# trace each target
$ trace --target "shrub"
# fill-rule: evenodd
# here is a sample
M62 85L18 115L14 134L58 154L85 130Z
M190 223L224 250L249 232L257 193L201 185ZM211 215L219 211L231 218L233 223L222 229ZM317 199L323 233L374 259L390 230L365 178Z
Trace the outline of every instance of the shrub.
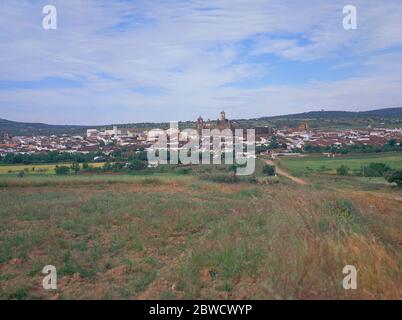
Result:
M55 170L56 175L68 175L70 172L70 168L66 166L56 166L54 170Z
M390 183L396 183L398 187L402 187L402 170L395 170L393 171L387 172L385 175L386 180Z
M147 164L140 160L136 159L130 162L129 162L127 166L128 170L132 171L136 171L145 169L147 166Z
M125 164L121 162L116 162L111 165L111 170L114 172L120 172L125 168Z
M371 163L367 166L364 166L362 169L362 174L367 177L380 177L384 176L385 173L391 170L391 168L387 165L383 163Z
M265 165L262 170L263 173L268 176L275 176L276 174L276 170L275 166L267 165Z
M337 175L343 176L347 176L349 173L349 168L347 166L343 165L340 166L340 167L336 169L337 173Z

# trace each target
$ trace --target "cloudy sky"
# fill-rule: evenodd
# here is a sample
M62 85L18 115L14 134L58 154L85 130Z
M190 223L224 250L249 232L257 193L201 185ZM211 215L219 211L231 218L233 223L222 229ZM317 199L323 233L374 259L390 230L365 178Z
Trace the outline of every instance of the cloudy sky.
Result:
M175 0L0 0L0 118L22 121L61 124L103 124L150 121L193 120L200 114L205 118L217 118L219 111L225 110L229 118L248 118L316 110L367 110L382 107L402 106L402 1L352 0L343 1L323 0L189 0L185 1ZM49 3L57 7L58 30L45 30L42 26L42 8ZM342 23L344 16L341 9L348 4L356 6L358 19L357 30L345 30Z

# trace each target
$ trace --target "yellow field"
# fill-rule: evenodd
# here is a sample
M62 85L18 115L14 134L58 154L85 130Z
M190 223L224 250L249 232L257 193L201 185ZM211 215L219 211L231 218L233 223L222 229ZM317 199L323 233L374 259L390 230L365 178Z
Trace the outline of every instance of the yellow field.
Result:
M57 165L61 166L65 165L70 167L71 163L60 163L58 164L41 164L19 165L0 165L0 174L15 174L20 172L21 171L25 171L31 174L55 174L54 169ZM96 167L101 167L105 164L103 163L90 163L91 166Z

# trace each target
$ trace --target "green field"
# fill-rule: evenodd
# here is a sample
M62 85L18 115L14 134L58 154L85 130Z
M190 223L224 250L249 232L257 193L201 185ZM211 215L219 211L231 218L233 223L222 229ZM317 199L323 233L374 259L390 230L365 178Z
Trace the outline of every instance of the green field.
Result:
M55 174L54 167L55 169L56 165L61 166L69 166L72 164L70 163L59 163L57 164L33 164L25 165L21 164L15 165L0 165L0 174L17 174L21 171L24 171L30 174ZM98 163L100 162L96 163L91 163L90 165L94 167L102 167L104 163Z
M312 173L317 173L336 174L336 169L345 164L351 170L356 170L361 168L361 166L374 162L378 162L386 164L393 169L402 169L402 153L392 153L386 154L382 153L380 154L362 154L350 156L341 156L334 158L330 158L321 155L317 156L309 156L297 158L287 158L283 157L279 159L280 166L297 176L301 176Z

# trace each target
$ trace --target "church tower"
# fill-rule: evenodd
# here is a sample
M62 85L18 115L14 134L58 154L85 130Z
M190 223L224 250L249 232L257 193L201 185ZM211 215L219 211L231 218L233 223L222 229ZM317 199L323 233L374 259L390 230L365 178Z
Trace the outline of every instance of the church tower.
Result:
M199 118L197 120L197 128L200 133L204 128L204 122L202 117L200 115Z
M3 134L2 141L5 145L6 144L10 143L10 138L7 131L4 131Z

